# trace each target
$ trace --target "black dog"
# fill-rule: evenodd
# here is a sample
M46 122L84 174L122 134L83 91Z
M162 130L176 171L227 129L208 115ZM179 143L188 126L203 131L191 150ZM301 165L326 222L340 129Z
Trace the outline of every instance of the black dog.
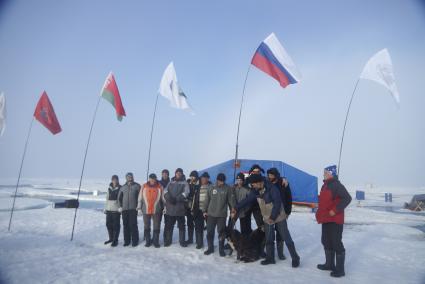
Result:
M257 261L261 257L263 250L265 242L265 233L260 229L255 230L249 234L242 234L237 230L229 226L226 229L226 237L227 241L231 248L237 252L237 259L246 263L251 262Z

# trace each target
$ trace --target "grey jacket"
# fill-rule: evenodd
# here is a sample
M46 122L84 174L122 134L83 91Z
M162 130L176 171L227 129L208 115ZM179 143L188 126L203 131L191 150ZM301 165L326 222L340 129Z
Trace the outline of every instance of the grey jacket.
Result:
M186 210L187 198L190 192L189 185L186 181L184 177L178 181L173 178L164 190L164 194L165 206L166 214L170 216L185 216Z
M203 212L208 214L208 216L217 217L227 217L228 209L234 208L234 198L231 187L226 184L220 187L216 185L212 186L208 191L205 201L205 206L204 204Z
M118 212L119 205L118 198L120 188L119 184L115 189L112 185L110 185L107 191L106 198L105 206L105 210L109 212Z
M236 186L233 188L232 188L234 196L235 202L236 204L243 200L247 197L250 192L250 189L244 186L240 187ZM243 208L238 212L238 216L239 218L243 218L246 216L246 212L250 209L248 208Z
M131 185L125 184L121 187L118 197L119 205L122 209L123 211L128 210L136 210L138 203L138 198L140 190L140 184L133 182Z

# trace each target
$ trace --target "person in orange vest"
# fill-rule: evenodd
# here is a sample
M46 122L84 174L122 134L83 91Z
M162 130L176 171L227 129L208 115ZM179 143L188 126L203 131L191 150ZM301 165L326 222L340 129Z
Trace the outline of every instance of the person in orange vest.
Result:
M159 242L160 226L163 208L162 200L163 198L163 189L161 185L157 180L156 174L151 173L148 182L144 184L140 192L138 200L138 208L139 214L143 214L144 227L145 243L145 247L149 247L153 244L155 248L160 248ZM151 220L153 223L153 236L151 239Z
M330 275L333 277L340 277L345 276L344 261L345 263L345 249L342 242L342 238L344 219L344 209L348 206L352 199L346 188L342 185L338 179L337 170L337 166L333 165L324 169L324 183L320 192L318 209L316 213L317 222L322 225L322 233L321 240L324 247L326 260L325 264L320 264L316 267L321 270L328 270L332 271Z

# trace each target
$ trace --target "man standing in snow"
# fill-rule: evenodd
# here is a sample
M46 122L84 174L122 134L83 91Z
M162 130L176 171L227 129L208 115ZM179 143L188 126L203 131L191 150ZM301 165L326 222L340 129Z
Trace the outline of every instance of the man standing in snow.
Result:
M333 277L340 277L345 276L344 261L345 263L345 249L342 242L342 238L344 219L344 209L348 206L352 199L346 188L342 185L338 179L336 166L332 165L324 169L324 183L320 192L318 209L316 213L317 222L322 225L322 233L321 240L324 247L326 260L325 264L320 264L316 267L321 270L328 270L332 271L330 275ZM336 259L336 266L335 263L335 257Z
M210 176L209 176L208 172L204 172L201 176L200 181L200 185L194 188L194 192L193 201L191 209L191 212L193 216L195 227L196 249L200 249L203 248L204 230L205 222L202 209L205 207L205 202L208 191L212 186L209 180Z
M137 220L137 212L138 198L140 190L140 185L134 181L133 174L128 172L126 175L126 183L121 188L118 197L120 209L119 210L122 214L123 223L124 231L124 246L128 246L131 243L133 247L137 246L139 242L139 234Z
M195 190L198 190L199 186L199 176L198 172L194 170L190 174L188 182L190 191L187 199L188 199L187 207L186 212L186 217L188 236L187 244L193 244L194 226L195 226L194 221L194 217L192 214L191 210L193 202L194 194Z
M185 239L185 218L187 198L189 194L189 186L186 180L182 169L178 168L175 172L175 176L164 190L164 195L166 211L166 219L168 219L165 225L164 234L164 246L170 246L172 242L173 231L175 223L178 222L179 234L179 242L182 247L186 247L187 245Z
M161 175L161 179L159 182L162 186L163 190L166 188L170 181L169 174L169 170L167 169L163 169ZM161 218L162 220L162 215L165 215L164 216L164 223L163 238L165 241L165 228L168 221L167 216L165 213L165 207L164 203L166 202L163 202L163 214L162 213Z
M117 247L120 230L120 216L119 207L118 196L121 186L117 175L113 175L106 196L106 200L105 207L104 211L106 215L106 224L108 232L109 237L108 241L104 242L105 245L111 243L111 247Z
M208 248L203 254L208 255L214 252L214 233L216 226L217 228L219 243L219 253L221 257L225 256L224 248L225 234L226 220L228 211L228 207L231 211L234 206L234 202L232 190L225 182L226 178L223 173L218 173L216 180L216 184L208 191L204 205L203 211L204 213L204 217L207 218L207 236Z
M275 168L269 168L267 172L268 181L275 185L279 189L282 201L282 205L284 209L286 216L286 220L291 213L292 209L292 196L289 184L285 178L280 178L280 172ZM283 252L284 250L284 239L281 235L277 227L276 228L276 244L278 256L279 260L285 260L286 258ZM288 221L284 220L283 230L286 235L288 240L293 243L289 230L287 226L287 222Z
M245 177L243 173L241 172L237 174L236 179L236 184L234 188L234 193L235 203L237 204L241 201L245 199L248 195L250 191L248 187L244 185L245 181ZM251 216L250 212L247 212L248 208L239 211L238 214L240 225L241 234L248 235L252 232L251 223Z
M162 207L163 189L161 185L157 180L157 176L153 173L149 175L149 181L144 184L142 189L140 192L138 202L138 208L139 212L143 214L145 242L145 247L150 247L153 242L155 248L160 248L159 241L160 227L162 212ZM151 219L153 223L153 237L151 240Z
M300 263L300 258L295 250L295 246L290 236L286 226L286 215L283 206L279 189L274 183L266 182L262 176L258 174L253 174L248 178L248 182L253 189L247 197L236 205L235 210L231 213L233 218L239 211L255 202L258 202L264 222L264 226L266 238L266 259L260 262L262 265L275 264L274 251L275 227L284 239L286 243L292 259L292 267L298 267Z

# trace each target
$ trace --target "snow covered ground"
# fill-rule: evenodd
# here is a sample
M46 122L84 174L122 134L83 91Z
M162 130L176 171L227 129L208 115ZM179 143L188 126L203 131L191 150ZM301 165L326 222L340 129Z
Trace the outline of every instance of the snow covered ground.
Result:
M143 283L345 283L425 283L425 213L415 213L401 209L404 202L409 201L413 193L425 193L425 188L366 188L366 200L359 204L354 199L346 213L346 225L344 231L344 243L347 251L346 268L346 278L332 280L329 273L317 270L316 264L323 262L324 256L320 240L320 226L315 223L314 214L304 208L295 208L289 220L289 227L301 258L301 268L293 269L290 265L290 260L278 261L276 265L262 266L258 262L248 264L236 263L234 257L220 258L217 253L212 256L203 256L203 250L196 250L193 245L183 249L176 244L166 248L145 248L143 244L135 248L122 247L122 233L119 248L102 245L106 237L105 216L102 212L104 194L92 195L93 190L105 191L105 184L97 181L85 182L81 206L78 212L74 242L69 241L71 233L74 209L52 209L51 201L75 197L77 181L56 180L48 183L42 180L22 181L23 186L19 190L11 233L7 231L13 190L13 181L0 181L0 283L120 283L137 281ZM384 192L392 192L393 203L384 203ZM139 230L142 237L143 223L139 216ZM349 187L354 198L354 190L362 187ZM177 241L177 230L173 242Z

